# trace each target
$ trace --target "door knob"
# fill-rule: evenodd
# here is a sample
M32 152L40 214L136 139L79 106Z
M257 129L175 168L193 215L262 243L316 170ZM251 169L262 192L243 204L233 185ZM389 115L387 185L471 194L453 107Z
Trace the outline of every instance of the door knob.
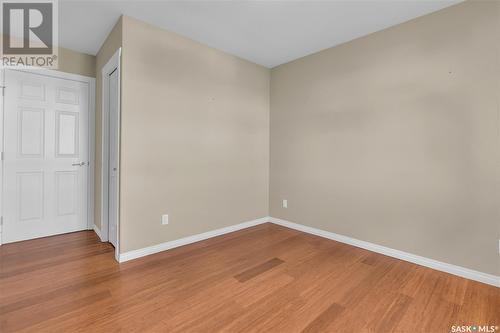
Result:
M72 166L84 166L85 164L85 162L81 162L77 163L72 163Z

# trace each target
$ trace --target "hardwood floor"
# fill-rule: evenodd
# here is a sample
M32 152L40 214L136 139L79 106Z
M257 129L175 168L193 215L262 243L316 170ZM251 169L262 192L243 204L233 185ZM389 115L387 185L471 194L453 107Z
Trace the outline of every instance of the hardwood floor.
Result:
M500 289L346 245L271 224L258 226L121 264L113 260L113 249L108 243L101 243L92 231L81 232L0 246L0 331L59 332L209 332L217 331L234 332L450 332L452 325L500 325Z

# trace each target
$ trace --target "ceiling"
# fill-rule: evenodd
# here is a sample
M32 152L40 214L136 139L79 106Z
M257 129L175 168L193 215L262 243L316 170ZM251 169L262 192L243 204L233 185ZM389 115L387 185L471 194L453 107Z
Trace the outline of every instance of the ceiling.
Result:
M448 0L418 1L412 0L384 1L208 1L89 1L59 0L59 37L61 46L78 51L95 55L121 14L136 18L177 33L218 49L270 68L316 52L441 9L460 2L460 0Z

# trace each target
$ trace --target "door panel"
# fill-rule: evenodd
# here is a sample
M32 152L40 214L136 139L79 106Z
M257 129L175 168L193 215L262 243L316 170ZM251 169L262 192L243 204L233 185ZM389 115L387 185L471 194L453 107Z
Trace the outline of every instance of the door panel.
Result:
M44 110L40 108L29 108L25 107L19 109L19 117L18 122L19 126L18 135L18 158L29 157L36 157L40 158L43 156L44 140Z
M56 185L55 189L57 206L57 215L59 216L77 214L78 209L79 193L79 189L78 172L74 171L60 171L56 173Z
M78 157L79 121L79 113L70 112L56 111L56 157Z
M31 81L22 81L18 84L20 84L20 99L34 100L41 101L45 101L45 84L42 82L36 82L33 80L29 80Z
M63 87L59 87L57 88L56 97L56 102L61 103L78 105L79 103L79 91L77 90Z
M19 172L17 175L17 188L18 198L17 196L19 210L18 215L20 221L33 220L39 220L43 218L44 200L43 196L44 192L43 172Z
M6 87L4 101L5 108L4 115L4 223L2 237L4 243L87 229L87 189L88 163L80 164L88 161L88 84L80 82L51 77L36 73L31 73L13 70L5 70Z

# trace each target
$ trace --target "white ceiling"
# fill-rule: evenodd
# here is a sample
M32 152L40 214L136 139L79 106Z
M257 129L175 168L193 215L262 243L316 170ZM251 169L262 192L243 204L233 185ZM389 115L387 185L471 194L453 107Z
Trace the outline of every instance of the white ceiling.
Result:
M59 37L61 46L78 51L95 55L115 23L122 14L136 18L177 33L218 49L270 68L310 54L435 11L462 1L454 0L344 1L160 1L86 1L59 0Z

